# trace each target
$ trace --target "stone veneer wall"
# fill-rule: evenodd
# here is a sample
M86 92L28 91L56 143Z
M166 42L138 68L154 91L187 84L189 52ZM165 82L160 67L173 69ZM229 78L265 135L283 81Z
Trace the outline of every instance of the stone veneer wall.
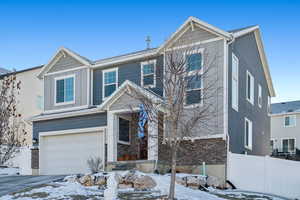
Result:
M186 166L191 165L191 166L200 165L204 162L208 165L225 165L227 158L227 148L226 141L221 138L216 138L212 139L200 139L192 141L188 140L181 142L177 155L177 164ZM165 144L163 144L163 131L162 127L163 121L163 116L164 115L160 114L159 125L159 129L158 133L159 135L158 158L159 162L162 163L169 164L171 160L170 157L170 151L169 147Z
M31 150L31 168L34 169L39 169L39 150L38 148L34 148L32 149Z

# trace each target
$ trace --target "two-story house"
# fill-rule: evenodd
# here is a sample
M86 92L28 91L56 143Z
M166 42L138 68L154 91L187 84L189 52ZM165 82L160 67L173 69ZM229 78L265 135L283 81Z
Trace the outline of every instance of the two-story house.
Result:
M295 155L298 149L299 152L300 148L300 101L292 101L288 102L275 103L271 105L271 142L272 152L274 156L278 156Z
M32 152L32 167L38 174L59 174L84 173L88 171L86 160L91 157L100 157L106 164L108 169L116 167L121 163L128 163L144 171L154 171L168 162L168 149L158 137L149 137L142 142L137 139L137 126L139 107L139 103L125 92L130 89L142 94L154 100L159 100L164 94L162 83L158 81L160 75L158 71L164 70L165 53L176 41L185 37L192 38L187 45L192 46L201 44L202 48L219 53L219 59L216 65L217 69L218 83L222 88L217 96L216 103L217 108L220 112L217 117L218 128L208 135L195 135L193 141L185 141L193 147L188 150L188 157L184 153L180 154L181 160L178 164L178 170L199 174L204 161L207 173L225 179L228 152L244 154L263 155L270 154L267 145L270 139L270 119L268 115L268 99L275 95L272 83L260 33L258 25L230 31L225 31L204 22L191 16L167 41L157 48L148 49L119 56L93 61L81 56L66 48L60 48L42 69L38 77L44 81L44 110L41 115L33 117L33 137L36 147ZM159 135L163 132L155 122L150 122L145 125L146 135ZM197 69L201 67L202 59L206 59L200 50L190 55L194 59L189 59ZM187 104L199 105L201 98L191 98ZM199 92L200 88L187 92L187 96L194 92Z

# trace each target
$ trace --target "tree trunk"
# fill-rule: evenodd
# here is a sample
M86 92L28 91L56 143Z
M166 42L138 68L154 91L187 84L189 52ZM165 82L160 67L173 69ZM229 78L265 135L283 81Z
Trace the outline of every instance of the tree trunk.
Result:
M177 154L177 150L175 146L176 145L172 145L171 152L172 150L172 154L171 171L171 180L170 184L169 193L168 199L171 200L173 200L175 196L175 188L176 172L176 166Z

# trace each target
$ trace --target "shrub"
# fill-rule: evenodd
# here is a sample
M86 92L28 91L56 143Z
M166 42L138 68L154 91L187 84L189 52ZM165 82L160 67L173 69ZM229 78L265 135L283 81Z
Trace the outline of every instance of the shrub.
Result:
M92 174L93 173L97 173L103 170L103 168L102 159L98 157L92 158L92 157L88 159L87 162L88 167Z

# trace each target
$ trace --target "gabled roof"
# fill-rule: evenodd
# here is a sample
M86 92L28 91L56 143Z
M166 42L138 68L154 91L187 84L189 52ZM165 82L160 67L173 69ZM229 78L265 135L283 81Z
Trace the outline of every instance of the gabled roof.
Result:
M283 102L271 104L271 114L282 114L289 113L300 112L300 100L298 101Z
M46 74L51 68L58 60L59 57L66 54L70 55L72 57L84 65L88 66L92 64L92 62L88 59L80 55L69 49L64 47L60 47L54 55L50 60L48 63L49 64L44 65L43 69L41 71L38 75L39 78L42 78L44 74Z
M197 26L204 29L205 30L219 36L224 38L228 40L230 40L232 39L232 35L229 33L220 29L205 22L200 20L200 19L190 16L176 31L172 34L168 40L159 47L158 51L160 51L166 48L172 41L177 39L177 38L186 28L190 27Z
M130 90L135 90L135 92L144 96L148 98L152 101L156 103L162 102L162 99L157 95L149 90L146 89L141 87L134 83L128 80L126 80L119 88L100 105L100 110L107 110L113 102L121 96L122 96L123 93L127 91L130 92Z

